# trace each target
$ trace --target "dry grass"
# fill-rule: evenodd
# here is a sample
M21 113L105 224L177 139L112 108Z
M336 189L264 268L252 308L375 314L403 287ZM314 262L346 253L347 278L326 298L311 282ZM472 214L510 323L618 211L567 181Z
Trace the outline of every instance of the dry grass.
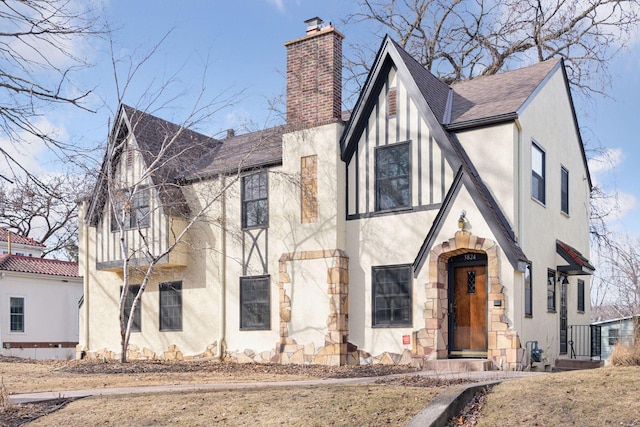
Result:
M640 340L633 345L617 344L614 348L613 352L611 356L611 364L614 366L640 366Z
M316 386L204 392L122 396L105 398L87 398L75 401L58 411L29 424L33 426L76 426L99 425L122 426L168 425L207 426L217 424L234 426L249 425L325 426L330 425L368 426L377 425L403 425L420 411L442 389L380 385L346 386Z
M482 411L482 418L478 426L583 426L640 426L640 404L638 400L640 393L640 367L617 368L611 367L590 370L567 372L524 379L507 381L493 388Z

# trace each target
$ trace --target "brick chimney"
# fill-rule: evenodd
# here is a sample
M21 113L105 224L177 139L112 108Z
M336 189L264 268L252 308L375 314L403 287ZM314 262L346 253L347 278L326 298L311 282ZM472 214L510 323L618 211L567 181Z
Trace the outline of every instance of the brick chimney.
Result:
M317 17L304 21L307 25L306 36L285 43L287 50L287 80L286 84L287 102L287 123L291 125L306 126L311 126L334 122L341 119L342 97L342 41L344 36L331 25L322 25L323 21Z

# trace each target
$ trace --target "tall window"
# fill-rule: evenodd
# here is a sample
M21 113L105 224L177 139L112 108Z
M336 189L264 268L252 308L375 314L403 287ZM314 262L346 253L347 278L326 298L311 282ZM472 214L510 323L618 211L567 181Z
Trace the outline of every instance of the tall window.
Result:
M532 142L532 179L531 183L532 193L532 197L544 204L545 202L545 152L536 144Z
M270 295L269 276L263 276L261 277L249 277L240 279L240 329L245 330L266 330L270 329Z
M150 202L149 189L146 187L140 187L132 197L129 190L122 191L117 193L117 200L112 201L111 231L119 231L118 220L123 220L123 229L130 229L148 227L150 224Z
M130 315L134 300L140 288L140 285L129 285L129 291L125 297L125 301L124 314L127 322ZM133 322L131 328L132 332L141 332L141 300L140 300L133 314ZM122 293L122 287L121 290Z
M376 211L406 207L410 207L411 199L410 177L411 173L410 158L410 144L408 143L396 144L377 148L376 153L376 167L375 171L376 185Z
M20 297L10 297L10 332L24 332L24 298Z
M568 170L563 167L561 169L561 211L568 215L569 213L569 174Z
M531 268L532 270L531 264L527 264L524 274L524 287L525 309L525 317L533 317L532 302L532 285Z
M399 327L412 325L412 301L411 266L408 265L404 266L373 267L373 301L372 320L373 326Z
M259 227L268 225L268 197L267 174L265 170L257 173L243 177L242 182L242 224L244 228Z
M160 331L182 330L182 282L178 281L176 282L160 283Z
M556 312L556 288L555 271L551 270L548 270L547 283L547 310L552 312Z
M585 284L583 280L579 278L577 282L578 290L577 311L582 312L586 311L585 310Z

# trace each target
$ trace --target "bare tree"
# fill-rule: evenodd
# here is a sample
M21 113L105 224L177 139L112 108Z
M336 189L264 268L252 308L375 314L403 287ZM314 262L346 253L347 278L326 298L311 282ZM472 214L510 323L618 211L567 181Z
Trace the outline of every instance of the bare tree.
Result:
M20 165L12 153L29 150L25 146L31 138L43 141L58 157L65 157L71 153L77 153L78 147L60 140L39 122L46 113L62 106L70 106L88 110L84 102L91 91L80 89L74 84L73 77L75 71L89 65L78 50L79 42L89 37L97 36L103 32L96 17L92 15L90 3L67 0L7 0L0 2L0 139L7 141L10 145L0 145L0 155L7 167L7 172L0 172L0 178L11 181L17 176L27 176L39 185L43 185L31 172Z
M42 185L38 185L28 179L17 179L13 184L7 183L0 183L0 225L16 231L21 235L31 237L47 246L42 257L51 256L73 260L77 260L77 233L78 229L77 216L77 201L88 194L92 180L84 176L73 174L64 174L42 179Z
M451 1L433 0L360 0L360 11L347 16L348 23L374 22L388 32L413 56L434 74L449 83L497 73L520 65L524 62L538 62L561 56L565 58L572 87L586 94L603 93L610 82L608 63L617 53L631 42L640 22L640 6L636 0L455 0ZM356 45L355 50L358 54L345 64L353 80L360 80L370 61L370 49L363 45Z
M591 295L597 299L593 303L602 310L607 310L606 316L625 317L640 314L640 238L635 238L625 235L618 238L610 251L604 255L604 268L599 272L596 283L595 290Z

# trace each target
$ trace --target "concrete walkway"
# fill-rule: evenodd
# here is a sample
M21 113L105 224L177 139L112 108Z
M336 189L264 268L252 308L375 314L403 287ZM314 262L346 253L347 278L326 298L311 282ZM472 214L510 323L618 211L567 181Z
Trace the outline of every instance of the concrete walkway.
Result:
M417 375L445 379L467 379L474 382L461 386L455 386L447 388L419 413L409 425L430 426L442 425L439 420L444 417L451 418L447 415L453 411L453 416L470 401L477 390L488 385L493 385L505 380L545 374L537 372L487 371L452 372L433 371L419 371L406 374L397 374L380 377L366 377L350 378L263 382L219 383L212 383L181 385L166 385L76 390L60 390L9 395L12 403L29 403L45 401L60 398L79 398L93 396L113 396L134 394L177 392L211 390L223 390L277 387L287 387L359 384L370 384L381 378L400 378L406 375Z

